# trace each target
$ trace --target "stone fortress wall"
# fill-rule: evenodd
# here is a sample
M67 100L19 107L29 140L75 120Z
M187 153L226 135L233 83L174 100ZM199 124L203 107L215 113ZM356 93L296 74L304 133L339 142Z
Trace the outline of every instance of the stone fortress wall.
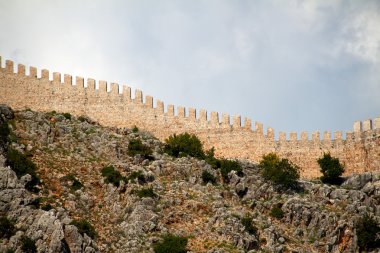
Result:
M152 96L146 96L144 100L141 90L135 90L135 95L132 99L131 88L124 86L121 90L119 84L102 81L97 82L93 79L87 79L86 84L83 77L76 77L74 82L72 76L65 74L62 78L60 73L54 72L52 80L49 79L49 70L42 69L39 78L35 67L30 67L28 76L24 65L18 64L16 73L13 61L7 60L4 68L0 66L0 103L7 104L15 109L23 109L28 108L38 111L47 111L68 112L77 116L86 115L104 125L115 127L131 127L135 126L153 133L157 137L162 140L174 133L188 132L196 134L202 141L207 149L214 147L218 157L247 159L258 162L264 154L275 152L297 164L301 169L301 178L314 178L320 176L319 167L316 160L322 156L324 152L329 152L340 159L345 165L346 175L368 171L380 171L380 118L355 122L353 131L345 133L347 138L343 139L341 131L334 132L334 139L331 138L331 133L327 131L323 133L322 140L319 132L313 132L310 140L307 132L301 132L300 139L296 132L290 132L288 140L285 132L279 132L279 138L275 141L274 130L268 127L265 134L261 123L256 121L253 128L251 119L245 118L243 123L240 115L234 115L231 120L230 115L213 112L209 114L203 108L198 112L193 108L177 107L177 114L173 105L168 105L165 111L163 101L157 100L155 104Z

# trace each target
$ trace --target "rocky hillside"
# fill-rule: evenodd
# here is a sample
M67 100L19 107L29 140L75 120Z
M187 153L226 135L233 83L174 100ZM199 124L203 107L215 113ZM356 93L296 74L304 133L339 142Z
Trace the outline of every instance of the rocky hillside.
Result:
M260 176L260 170L257 165L247 161L239 161L242 168L242 174L233 170L223 179L220 170L213 169L207 162L191 157L174 158L164 152L164 144L149 134L135 129L117 129L103 127L85 117L74 117L68 114L33 112L29 110L14 112L6 106L0 106L1 139L0 144L0 246L0 252L159 252L158 246L172 235L172 240L182 238L188 252L359 252L358 223L360 219L367 216L380 224L380 173L368 173L350 177L340 186L323 185L318 181L300 181L300 190L280 191ZM133 153L129 147L142 145L152 150L153 154ZM205 170L209 176L217 181L205 183ZM24 163L30 164L30 170L19 171ZM380 252L377 248L362 252ZM7 124L9 131L4 130Z

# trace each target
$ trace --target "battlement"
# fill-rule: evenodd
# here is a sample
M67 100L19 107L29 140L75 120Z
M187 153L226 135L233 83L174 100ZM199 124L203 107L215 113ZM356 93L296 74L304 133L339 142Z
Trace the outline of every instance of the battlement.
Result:
M345 132L337 131L332 134L330 131L308 133L307 131L285 133L280 131L277 136L274 128L266 127L266 132L262 123L254 122L249 118L217 112L209 112L204 109L187 108L170 104L165 107L165 103L149 95L144 96L142 91L138 89L133 90L128 85L80 77L42 69L38 71L36 67L29 67L29 74L26 73L26 66L22 64L17 64L17 70L13 61L7 59L4 66L0 56L0 103L8 104L16 109L30 108L34 110L70 112L75 115L86 115L98 121L102 124L115 127L131 127L135 125L152 133L162 140L174 133L190 132L196 134L203 142L206 148L215 147L217 156L232 158L242 158L257 161L266 153L275 152L290 159L301 167L303 177L312 177L319 176L316 161L324 152L330 152L340 158L347 164L349 173L379 169L380 157L380 118L354 122L353 131Z
M46 80L54 84L59 84L78 87L77 88L85 89L87 92L93 91L101 93L108 93L109 96L118 96L126 98L128 101L132 101L137 104L140 104L148 108L155 109L156 111L169 116L184 118L198 121L205 124L209 124L215 127L236 128L243 128L247 130L255 131L257 129L252 129L251 119L245 118L243 123L240 115L233 115L233 118L228 114L223 113L222 120L219 117L219 112L213 112L209 113L204 109L200 109L198 114L196 109L179 106L175 109L174 105L168 105L165 113L164 108L164 101L156 100L154 104L154 98L149 95L145 96L145 101L142 90L136 89L134 98L132 98L132 88L125 85L120 85L116 83L110 83L103 80L97 81L89 77L85 83L84 78L79 76L74 76L67 74L62 75L60 72L53 72L52 78L50 78L50 71L46 69L41 69L39 78L37 77L38 69L35 67L30 67L29 75L26 75L25 69L27 68L22 64L17 64L17 71L14 70L14 62L10 60L6 60L6 68L0 68L8 74L16 74L38 80ZM231 119L233 123L230 125ZM258 124L262 123L256 122Z

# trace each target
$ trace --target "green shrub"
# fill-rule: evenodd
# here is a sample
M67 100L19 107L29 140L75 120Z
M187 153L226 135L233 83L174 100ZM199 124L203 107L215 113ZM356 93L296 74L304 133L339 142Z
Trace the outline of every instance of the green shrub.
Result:
M244 188L240 188L235 190L236 194L241 198L242 198L246 195L248 191L248 187L245 186Z
M0 238L2 238L4 237L8 239L15 234L15 231L14 222L10 220L5 216L0 216Z
M270 216L271 216L278 219L282 219L284 217L284 213L282 209L281 210L282 204L278 204L274 206L273 206L270 212Z
M380 247L380 227L374 219L367 215L365 215L359 220L356 226L356 233L358 240L358 245L362 251L373 249Z
M254 226L253 227L252 221L252 217L248 216L247 216L241 219L242 226L243 225L245 227L245 231L249 233L249 234L256 235L257 235L257 233L258 229Z
M206 170L205 169L202 173L202 179L205 184L209 183L209 182L213 184L217 184L216 183L217 180L215 176Z
M48 211L54 208L53 207L50 203L48 203L46 204L40 208L45 211Z
M65 176L60 179L64 180L71 181L70 189L73 191L76 191L82 188L83 188L83 184L72 174L68 174L70 175Z
M285 188L291 188L295 189L298 185L297 181L299 178L299 168L291 163L286 159L280 159L275 153L271 153L264 156L259 165L261 169L261 174L264 178L264 179L272 181L276 185Z
M79 116L78 119L80 122L88 122L88 121L87 117L82 115L83 116Z
M37 252L37 248L35 244L35 241L30 238L26 236L22 236L21 241L22 246L21 247L22 251L26 253L35 253Z
M27 205L30 206L34 209L39 209L40 207L40 205L42 201L41 202L41 197L38 197L34 199Z
M137 126L135 125L132 129L133 134L134 133L137 133L139 130Z
M72 116L70 113L62 113L62 114L66 119L71 120Z
M152 198L156 198L158 194L154 193L153 188L142 188L144 189L137 190L133 190L133 192L131 193L133 193L139 197L141 198L145 198L149 197Z
M105 182L108 183L112 183L114 186L119 187L120 185L120 181L123 181L127 183L127 179L123 176L121 175L119 171L115 170L115 169L112 165L104 167L101 171L103 177L105 177Z
M8 135L10 134L10 130L8 124L8 123L9 122L5 121L0 124L0 143L7 143L8 139Z
M142 184L146 183L146 180L145 176L144 176L142 171L134 171L127 177L127 181L137 182L136 181L136 179L139 184Z
M320 170L323 175L321 178L322 183L336 184L340 185L343 181L341 177L344 171L344 167L343 166L340 162L338 158L332 157L329 153L325 153L323 157L317 160L320 167Z
M153 245L154 251L156 253L185 253L189 250L187 250L187 245L188 239L185 237L177 236L168 234L168 235L163 236L163 240L160 242L158 242Z
M203 146L201 142L198 137L192 134L187 133L183 133L183 134L176 135L176 134L169 136L169 138L165 140L165 145L164 152L165 152L170 155L176 157L182 157L189 156L194 157L200 159L204 159L205 155L203 150Z
M16 251L12 248L8 248L6 251L6 253L13 253Z
M72 225L76 226L78 230L78 231L82 236L85 234L91 238L94 239L97 237L97 234L93 226L87 221L83 219L81 220L75 220L70 223Z
M83 186L81 182L75 178L73 181L71 188L74 192L75 191L81 189Z
M30 174L32 178L26 185L25 188L29 190L34 192L38 192L40 190L35 186L39 184L40 184L40 180L36 173L36 166L32 161L28 159L26 155L21 153L15 149L9 148L7 154L7 156L6 165L10 166L17 176L19 178L26 174Z
M215 150L213 146L211 149L205 152L205 160L208 164L212 166L212 168L216 169L221 167L221 160L215 158L215 153L214 155Z
M222 176L225 182L228 182L228 175L232 170L236 171L237 175L241 177L242 176L244 175L240 164L238 161L223 159L221 160L220 161L220 168Z
M140 139L131 139L128 146L128 155L130 156L134 156L138 154L142 155L145 159L153 160L152 154L153 152L151 148L143 144Z

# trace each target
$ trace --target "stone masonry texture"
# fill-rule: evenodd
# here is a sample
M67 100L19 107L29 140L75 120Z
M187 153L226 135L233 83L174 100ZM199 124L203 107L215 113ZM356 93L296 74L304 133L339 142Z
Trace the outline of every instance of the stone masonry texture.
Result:
M70 75L63 75L54 72L50 81L48 70L41 70L40 77L37 77L37 68L29 67L29 74L26 76L25 65L18 64L16 72L13 61L7 60L4 68L0 67L0 103L9 105L14 109L24 109L28 108L38 111L47 111L67 112L77 116L85 115L106 126L131 128L136 126L143 130L149 131L161 140L165 140L168 136L185 132L196 134L204 144L206 150L214 146L217 157L246 159L257 162L266 154L270 152L277 152L280 157L287 158L300 167L302 178L315 178L320 176L317 159L323 156L323 152L330 152L332 156L338 157L345 166L345 175L380 170L380 118L354 123L354 131L346 133L346 139L342 139L342 131L335 132L332 140L330 132L313 132L310 140L307 132L298 133L293 132L289 134L289 139L286 138L286 133L280 132L278 141L274 137L274 132L273 128L268 128L265 135L261 123L255 122L253 130L251 120L246 118L242 124L241 116L235 114L232 118L227 114L209 113L202 109L198 112L193 108L178 107L176 111L173 105L168 105L165 112L163 102L157 99L155 107L153 97L147 95L144 100L141 90L136 90L133 99L131 95L131 89L125 85L121 93L118 84L90 79L85 80L81 77L74 78Z

